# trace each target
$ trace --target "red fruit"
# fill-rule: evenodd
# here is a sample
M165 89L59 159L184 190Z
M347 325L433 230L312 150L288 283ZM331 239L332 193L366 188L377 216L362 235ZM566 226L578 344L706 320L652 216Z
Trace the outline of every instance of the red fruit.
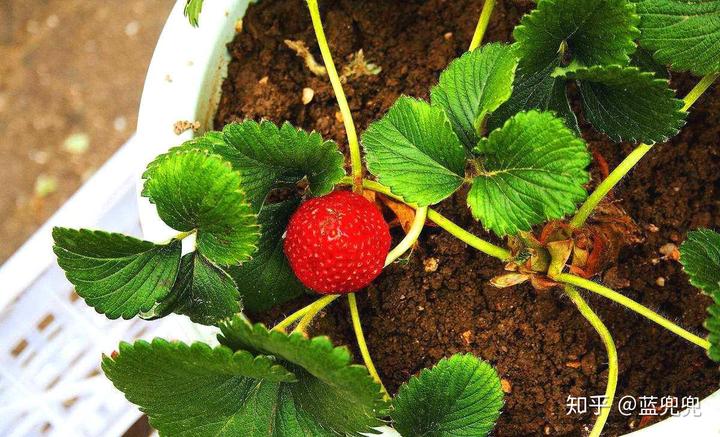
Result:
M284 251L294 272L303 284L314 291L324 294L349 293L365 287L380 274L390 247L391 239L388 226L377 207L362 196L348 191L336 191L328 195L312 199L302 204L290 219L285 236Z

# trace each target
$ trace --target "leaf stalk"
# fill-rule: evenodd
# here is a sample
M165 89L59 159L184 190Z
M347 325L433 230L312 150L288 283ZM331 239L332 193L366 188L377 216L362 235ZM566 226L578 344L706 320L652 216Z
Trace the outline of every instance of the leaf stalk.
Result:
M425 224L427 218L428 208L426 207L418 207L415 211L415 217L408 232L400 243L388 253L385 262L385 267L391 264L411 248L418 239Z
M173 239L174 240L182 240L195 233L196 231L194 228L193 230L185 232L181 232L176 235Z
M619 368L617 351L612 337L609 331L602 321L572 285L566 285L565 292L578 308L580 312L588 321L598 334L603 342L608 356L608 378L603 405L600 413L588 437L599 437L601 434L611 411L618 381Z
M308 305L296 311L284 319L272 328L274 330L279 330L283 331L298 320L310 314L313 314L306 322L304 328L300 331L304 332L304 330L309 324L317 313L338 298L340 295L329 295L323 297Z
M390 398L389 394L382 381L373 363L366 343L361 323L355 295L355 293L351 293L347 295L349 304L354 331L356 335L358 345L366 367L373 378L381 387L385 400L389 400Z
M586 200L569 223L570 227L574 229L582 227L595 208L604 198L641 159L651 150L652 146L644 143L639 145L612 171L608 177L599 184L595 190ZM684 105L681 111L687 111L697 100L712 84L720 75L720 73L715 73L704 76L683 99Z
M321 18L317 0L306 0L310 14L317 41L320 49L323 61L341 112L348 140L351 163L351 168L353 179L353 191L360 193L363 188L362 182L363 174L363 169L358 138L350 109L327 42Z
M511 252L505 249L488 242L476 236L462 228L439 213L432 209L428 211L428 218L434 223L457 238L466 243L470 246L486 254L504 261L509 261L512 257Z
M485 33L489 23L489 21L495 5L495 0L485 0L471 43L468 51L472 51L479 47L482 42Z
M595 282L567 273L561 273L551 278L557 281L579 287L598 294L624 306L629 309L654 322L684 339L706 350L710 349L710 342L682 328L674 323L637 302L609 288L603 286Z

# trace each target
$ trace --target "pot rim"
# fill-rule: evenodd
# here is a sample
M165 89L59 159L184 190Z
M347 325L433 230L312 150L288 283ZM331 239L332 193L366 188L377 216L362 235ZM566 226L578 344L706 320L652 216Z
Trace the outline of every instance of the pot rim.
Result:
M186 0L177 0L162 31L148 70L140 105L137 128L137 139L148 145L142 148L141 162L149 163L154 157L193 137L193 131L187 131L179 135L174 132L174 124L179 121L200 122L199 133L212 129L212 123L229 57L225 46L236 34L236 25L244 15L250 0L216 0L205 2L199 28L190 27L183 12ZM706 413L698 418L692 415L672 417L626 435L634 437L660 437L664 436L720 434L720 414L711 414L720 410L720 389L700 402L700 411ZM145 198L139 195L144 182L138 174L137 195L141 226L145 237L151 240L162 241L177 234L157 217L155 207ZM388 429L382 436L399 435ZM203 338L212 331L200 334Z

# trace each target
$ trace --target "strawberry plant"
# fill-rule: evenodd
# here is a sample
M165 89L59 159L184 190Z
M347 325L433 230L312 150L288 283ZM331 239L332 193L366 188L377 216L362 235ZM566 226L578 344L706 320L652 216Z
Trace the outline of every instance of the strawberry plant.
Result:
M714 299L706 325L711 334L704 339L591 278L616 261L621 246L637 242L634 222L618 207L603 200L654 144L676 135L685 122L690 107L719 75L720 45L715 43L718 3L674 0L541 0L513 31L514 43L481 44L495 1L486 0L469 51L450 63L430 92L429 101L403 96L358 138L350 109L326 40L316 0L306 0L320 50L346 128L351 172L346 176L343 156L335 143L289 125L246 120L192 139L160 156L147 166L142 194L156 206L159 217L179 233L168 242L152 242L114 233L56 228L54 234L57 261L86 303L110 318L160 318L174 312L220 329L217 346L153 340L120 345L118 352L103 358L103 369L118 389L143 410L162 435L360 435L389 422L404 436L482 436L491 431L504 402L498 374L487 362L469 354L456 354L411 378L393 397L384 387L365 341L355 295L414 246L428 220L479 251L506 262L506 271L490 281L501 288L529 281L536 289L562 289L604 341L609 363L606 402L590 434L599 436L610 412L618 378L617 352L610 332L581 295L578 287L607 297L708 351L710 358L720 360L720 236L709 230L690 232L680 256L691 282ZM585 121L612 140L641 143L588 195L590 154L567 95L570 83L576 84ZM354 364L347 348L334 346L327 337L309 337L306 331L318 313L345 294L364 367ZM454 194L463 196L474 218L508 244L504 248L472 234L431 208ZM362 194L380 193L415 212L404 237L392 250L389 228L379 208ZM262 312L307 293L324 295L270 328L250 322L242 312ZM705 75L684 99L677 98L667 79L667 69ZM203 1L189 0L185 13L196 26Z

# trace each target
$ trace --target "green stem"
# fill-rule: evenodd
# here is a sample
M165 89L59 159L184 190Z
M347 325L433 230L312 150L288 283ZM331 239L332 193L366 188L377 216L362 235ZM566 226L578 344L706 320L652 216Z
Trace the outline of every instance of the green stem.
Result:
M372 361L364 336L356 300L354 292L347 295L350 309L353 326L356 336L358 345L365 364L370 374L373 378L381 387L381 389L386 400L390 399L389 394L382 381Z
M428 208L426 207L418 207L415 213L415 217L411 226L408 232L400 243L392 250L388 254L386 258L385 265L386 266L390 265L412 247L418 239L425 224L427 218Z
M581 313L588 321L597 332L604 344L608 357L608 380L602 409L588 437L599 437L604 427L608 417L611 411L618 381L618 370L619 368L617 351L612 337L609 331L602 321L573 286L567 285L565 288L566 293L576 305Z
M383 194L395 200L402 202L415 209L418 207L416 205L405 202L401 197L396 195L391 192L390 188L383 185L375 181L365 179L361 180L364 188L369 190ZM337 183L340 185L352 185L354 181L352 177L346 176Z
M473 51L480 46L489 23L490 18L495 5L495 0L485 0L478 23L477 24L469 49L469 51Z
M329 295L323 297L308 305L296 311L277 324L273 329L283 331L296 321L311 313L314 317L317 313L339 297L339 295ZM306 323L305 327L309 324L312 319L311 317Z
M193 230L185 232L181 232L176 235L173 239L176 240L182 240L191 235L195 233L196 231L194 228Z
M652 145L640 144L614 169L606 179L602 181L591 195L586 200L572 219L569 224L571 228L578 228L584 225L585 222L592 212L603 199L642 158L652 147ZM687 111L710 86L716 80L720 73L713 73L702 78L686 96L683 100L684 104L682 111Z
M432 209L428 211L428 218L437 225L465 243L474 248L489 255L504 261L509 260L512 256L510 251L483 240L467 231Z
M328 295L318 300L309 306L308 310L302 318L296 327L294 332L300 332L305 333L309 325L318 313L328 305L338 298L340 295Z
M339 106L348 139L353 180L353 190L356 192L362 192L362 184L363 170L359 143L352 115L338 74L327 42L323 27L317 0L307 0L307 4L309 9L315 34L330 81Z
M470 233L443 216L433 209L428 209L427 218L443 229L462 241L474 248L486 254L504 261L509 260L512 256L510 251L486 241ZM364 188L373 191L378 192L401 202L405 203L409 206L417 210L418 206L413 204L407 203L399 196L392 193L389 188L375 181L364 179L362 181ZM348 185L353 181L347 177L338 182L339 184Z
M701 79L686 96L683 100L684 104L682 111L687 111L697 100L713 83L720 75L720 73L712 73L701 78Z
M652 146L645 144L640 144L609 174L607 178L602 181L586 200L571 220L569 224L572 229L582 227L585 222L593 211L602 200L620 181L640 160L647 153L651 150Z
M710 342L684 329L667 319L629 298L611 289L594 282L571 274L563 273L554 276L552 279L567 284L573 285L596 293L624 306L663 327L688 341L701 347L707 351L710 347Z

